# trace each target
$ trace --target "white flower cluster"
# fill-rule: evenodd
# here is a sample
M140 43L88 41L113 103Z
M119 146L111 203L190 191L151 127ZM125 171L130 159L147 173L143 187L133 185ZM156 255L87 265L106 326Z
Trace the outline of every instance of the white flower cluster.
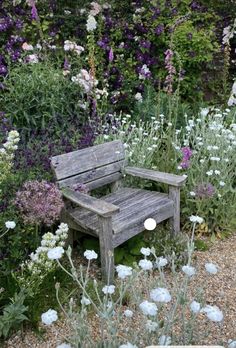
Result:
M48 271L52 270L55 264L53 261L60 258L64 252L63 246L65 245L65 241L68 236L68 231L69 229L67 224L61 223L55 233L54 235L50 232L43 235L41 242L41 246L37 248L35 252L30 254L31 260L22 265L23 271L25 267L33 275L43 278L43 274Z
M18 147L18 143L20 139L19 137L19 133L16 131L10 131L8 135L7 140L3 145L3 148L0 148L0 185L6 178L9 174L13 164L14 154Z
M94 16L90 14L88 17L87 21L86 26L87 31L90 32L94 31L97 27L97 22Z
M74 42L69 40L66 40L64 43L64 49L65 51L69 51L77 53L77 55L80 55L84 50L84 48L83 47L78 45Z
M98 82L86 69L81 69L79 74L75 75L77 76L72 76L71 80L75 83L80 85L84 92L89 93L93 88L97 86Z

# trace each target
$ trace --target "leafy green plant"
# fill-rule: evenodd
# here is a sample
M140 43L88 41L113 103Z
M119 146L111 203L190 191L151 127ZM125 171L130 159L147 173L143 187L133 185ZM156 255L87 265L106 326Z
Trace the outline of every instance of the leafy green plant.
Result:
M47 62L33 64L22 64L12 68L5 82L5 89L0 98L0 103L1 107L9 117L17 128L40 129L54 126L55 128L60 126L60 116L63 115L65 123L67 117L79 112L78 102L79 104L80 91L77 85L75 85L68 79L63 76L62 70Z
M3 312L3 313L0 317L0 338L3 337L5 338L10 334L11 330L18 328L22 322L28 319L25 313L27 312L28 308L24 304L25 299L27 294L23 291L19 292L19 293L15 294L11 301L12 303L4 307Z

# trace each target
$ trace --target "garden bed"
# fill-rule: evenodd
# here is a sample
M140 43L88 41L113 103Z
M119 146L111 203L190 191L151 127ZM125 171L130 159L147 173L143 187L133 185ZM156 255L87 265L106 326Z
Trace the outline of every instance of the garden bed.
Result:
M236 312L235 304L236 282L236 267L235 263L236 247L236 235L233 235L227 239L216 241L209 250L204 252L198 251L194 253L195 258L194 265L198 271L196 276L191 282L190 291L194 291L199 284L205 284L205 291L207 303L211 305L217 304L224 313L224 319L222 323L218 324L212 323L209 328L209 333L204 342L197 342L203 345L215 345L220 344L226 346L227 341L235 338ZM62 342L62 336L67 337L69 332L67 325L62 318L61 322L47 328L45 334L40 337L31 330L19 331L10 339L5 343L5 348L25 348L30 347L39 348L54 348ZM215 275L211 275L206 273L204 266L206 262L212 262L218 266L220 271ZM96 335L98 332L96 316L92 316L90 325L92 326L94 334L94 340L96 340ZM141 317L137 316L134 320L133 324L135 330L139 330L140 325L142 325ZM206 320L200 317L202 330L205 330ZM91 271L96 274L98 271L97 267ZM124 327L125 329L125 320Z

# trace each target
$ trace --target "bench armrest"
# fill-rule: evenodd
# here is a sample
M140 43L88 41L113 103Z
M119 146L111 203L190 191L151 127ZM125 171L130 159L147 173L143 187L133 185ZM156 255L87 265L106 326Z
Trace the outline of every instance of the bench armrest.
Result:
M185 183L186 179L185 177L178 175L161 172L153 170L146 169L133 167L125 167L125 173L134 176L155 181L162 183L165 183L171 186L181 187Z
M112 215L114 213L119 211L119 207L112 204L99 199L95 198L83 193L79 192L77 192L69 188L63 188L61 190L63 197L64 197L74 203L86 209L95 213L100 216L104 217L108 217Z

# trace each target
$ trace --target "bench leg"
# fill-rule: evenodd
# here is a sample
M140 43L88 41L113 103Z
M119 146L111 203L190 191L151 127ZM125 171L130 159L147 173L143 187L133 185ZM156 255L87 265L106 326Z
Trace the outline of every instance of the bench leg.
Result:
M169 189L169 197L174 203L174 214L172 218L170 218L170 221L172 229L172 233L175 234L179 233L180 231L180 188L172 186L170 186Z
M114 279L114 249L112 245L112 221L111 217L103 218L105 217L99 217L100 228L99 235L100 249L101 259L102 275L103 279L106 283L107 284L112 284Z

